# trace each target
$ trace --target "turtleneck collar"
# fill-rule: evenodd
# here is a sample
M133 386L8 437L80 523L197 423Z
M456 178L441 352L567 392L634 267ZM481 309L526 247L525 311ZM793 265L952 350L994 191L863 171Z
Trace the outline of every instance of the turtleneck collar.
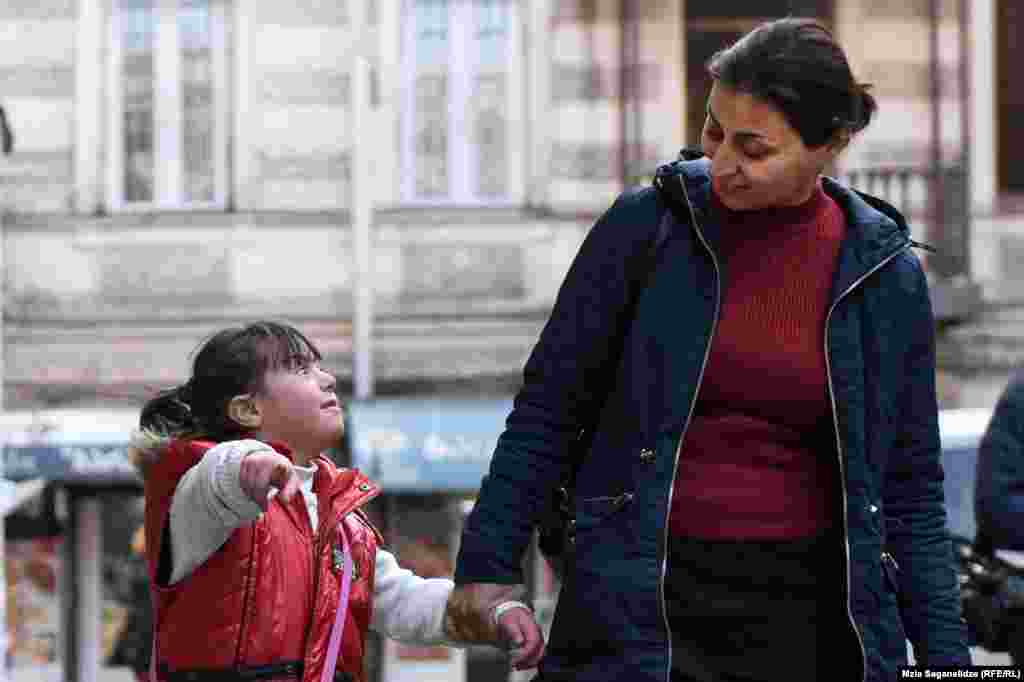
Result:
M713 212L720 220L723 226L732 227L756 226L771 231L800 231L815 223L816 218L821 215L830 200L819 180L809 198L799 205L770 207L759 209L735 211L729 208L722 203L712 188L710 192L710 204Z

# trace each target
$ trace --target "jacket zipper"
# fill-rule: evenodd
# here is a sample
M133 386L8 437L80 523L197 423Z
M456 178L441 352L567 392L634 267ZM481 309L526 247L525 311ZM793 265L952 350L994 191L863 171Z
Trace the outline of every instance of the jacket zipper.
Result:
M841 498L843 513L843 545L846 574L846 591L845 598L848 621L853 629L861 650L862 658L862 680L866 679L867 662L865 649L861 635L857 629L851 609L850 596L852 592L850 564L851 560L849 539L847 493L843 450L830 361L829 349L830 321L832 314L840 302L871 275L883 267L913 243L908 243L895 251L857 279L835 299L829 308L825 322L825 361L831 409L836 440L841 488Z
M320 541L321 535L320 530L323 526L323 519L319 517L317 527L312 529L313 533L310 559L310 563L312 575L312 589L310 593L310 599L307 610L309 615L309 619L303 639L302 655L303 663L305 661L309 645L309 640L316 617L315 609L316 607L316 599L319 589L319 574L317 558L320 552Z
M721 270L714 252L706 240L699 226L685 186L683 176L677 176L682 189L693 226L701 242L710 254L716 275L716 293L714 313L711 329L697 382L684 427L677 442L674 459L673 470L665 518L661 549L662 553L662 563L659 584L659 597L662 609L662 615L668 637L668 666L665 680L670 679L672 667L672 632L667 613L667 605L665 597L665 581L667 572L669 521L674 491L674 486L682 444L689 426L703 379L719 317L721 298Z
M333 513L327 518L320 516L318 520L318 526L314 533L313 538L311 560L311 568L313 572L313 588L311 593L309 609L310 618L304 637L303 658L309 646L309 640L315 620L316 599L319 592L320 572L320 565L317 560L323 552L323 546L324 538L330 535L324 530L337 527L349 513L354 511L360 504L366 501L367 497L362 497L350 507L340 513ZM345 532L343 526L339 532ZM351 559L354 561L354 554Z

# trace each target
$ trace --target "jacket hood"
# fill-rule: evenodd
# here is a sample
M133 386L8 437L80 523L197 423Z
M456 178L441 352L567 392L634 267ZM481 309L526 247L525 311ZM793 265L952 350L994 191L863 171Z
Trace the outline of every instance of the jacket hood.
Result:
M145 429L137 429L130 437L128 447L128 459L139 471L144 477L148 469L166 449L173 439L169 434Z

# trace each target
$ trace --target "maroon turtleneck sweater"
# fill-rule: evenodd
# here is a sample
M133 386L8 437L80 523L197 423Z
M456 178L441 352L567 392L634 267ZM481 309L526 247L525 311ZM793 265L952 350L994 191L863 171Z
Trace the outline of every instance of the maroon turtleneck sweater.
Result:
M824 328L839 247L846 230L845 217L836 203L819 186L808 201L798 206L734 213L713 198L713 210L722 227L719 254L724 270L720 315L693 414L682 443L669 520L671 534L708 539L786 540L810 536L831 526L838 467L825 361Z

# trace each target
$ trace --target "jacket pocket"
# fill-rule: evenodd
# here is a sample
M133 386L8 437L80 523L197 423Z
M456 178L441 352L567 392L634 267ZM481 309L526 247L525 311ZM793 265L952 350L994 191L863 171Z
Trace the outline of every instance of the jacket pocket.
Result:
M598 526L625 509L632 503L634 496L630 491L618 495L586 498L577 499L575 507L575 532L582 532Z

